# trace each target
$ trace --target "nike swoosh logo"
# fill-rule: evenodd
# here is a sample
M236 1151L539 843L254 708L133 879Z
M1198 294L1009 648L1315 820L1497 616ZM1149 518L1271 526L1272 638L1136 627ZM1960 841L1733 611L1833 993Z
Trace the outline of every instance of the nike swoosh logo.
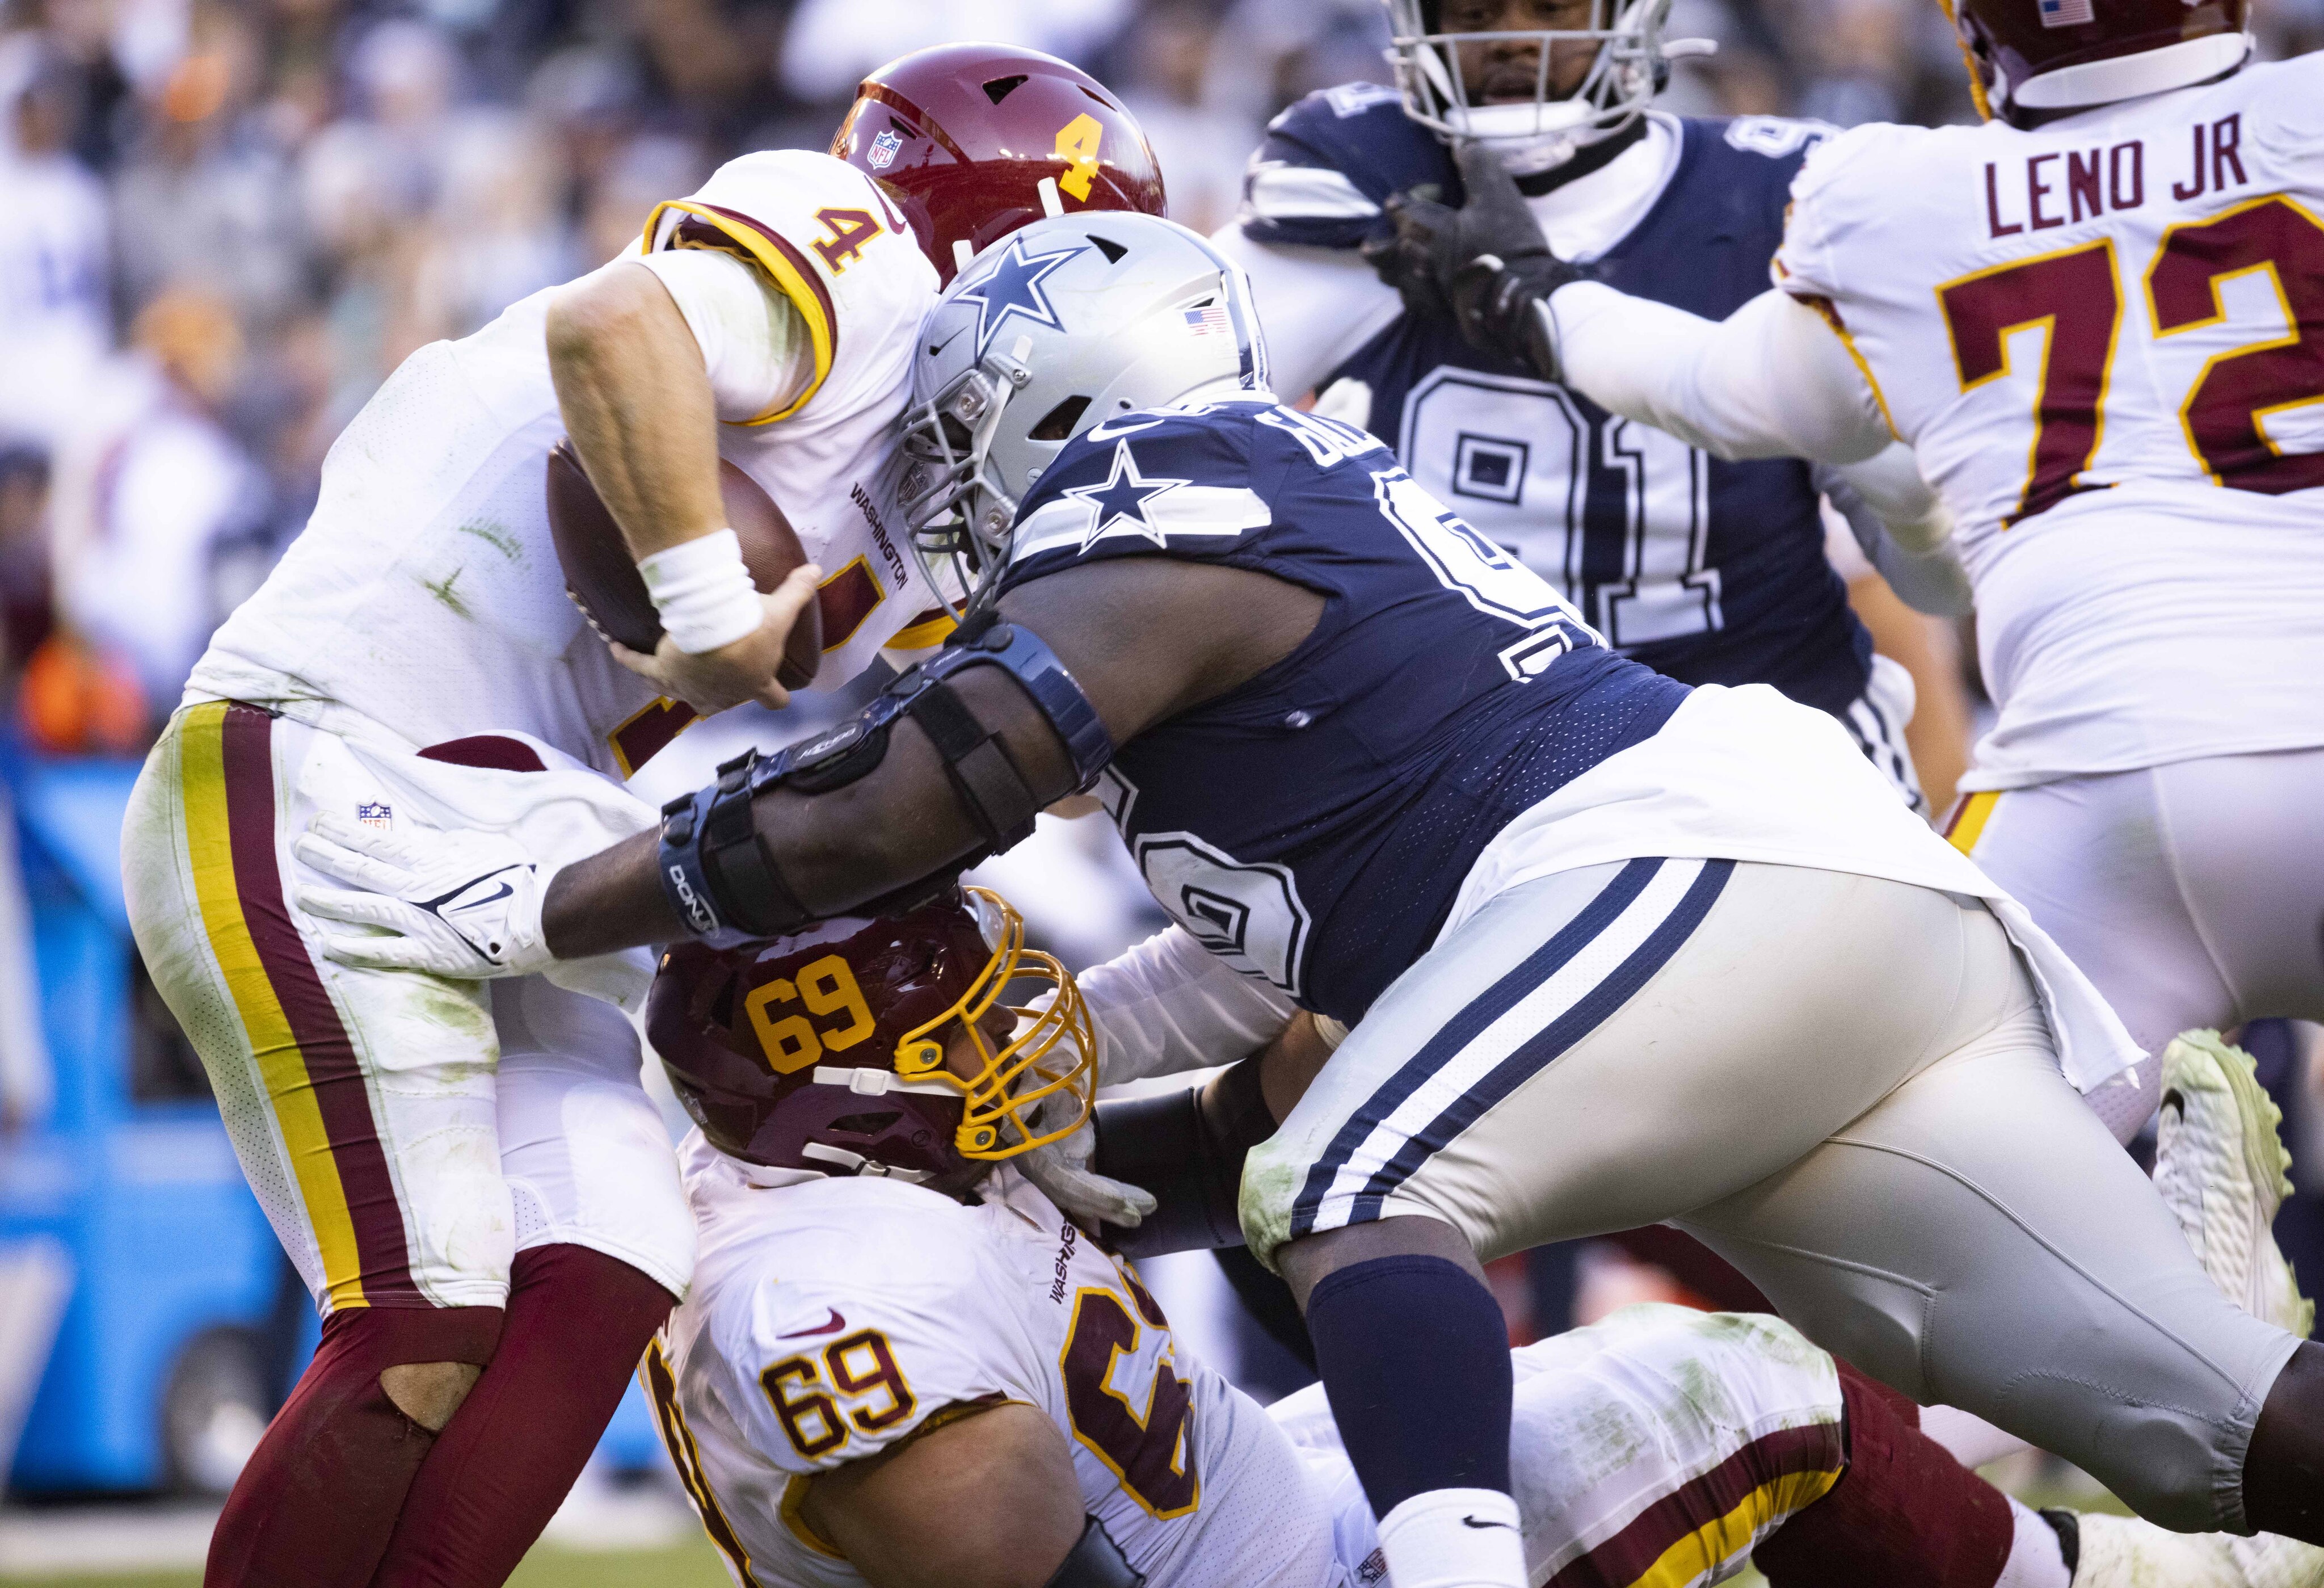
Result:
M1102 422L1085 432L1085 438L1093 441L1102 442L1158 426L1166 420L1155 420L1120 424L1111 421Z
M837 1333L845 1326L845 1321L842 1314L835 1308L829 1308L829 1321L821 1326L788 1333L777 1337L783 1339L825 1335Z
M496 893L447 907L452 910L459 911L475 909L512 895L513 890L510 884L502 882Z
M1463 1525L1471 1528L1480 1529L1498 1528L1508 1530L1515 1530L1508 1522L1493 1519L1481 1519L1472 1516L1464 1516L1462 1519Z

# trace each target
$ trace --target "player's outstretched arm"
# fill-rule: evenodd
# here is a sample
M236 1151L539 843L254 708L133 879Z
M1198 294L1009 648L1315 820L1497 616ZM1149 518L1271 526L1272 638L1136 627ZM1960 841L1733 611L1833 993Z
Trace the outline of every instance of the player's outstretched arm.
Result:
M1042 639L1076 680L1116 746L1155 724L1233 688L1288 655L1312 629L1323 606L1321 596L1264 573L1156 557L1130 557L1080 565L1026 584L1001 600L1001 616ZM943 872L988 842L954 787L945 760L918 722L908 715L895 721L878 764L854 780L810 793L785 785L760 794L752 809L759 850L800 907L813 919L840 914ZM647 834L560 871L546 891L545 939L558 958L578 958L688 935L664 894L654 836ZM1001 667L973 666L954 675L950 685L981 732L992 734L1036 804L1046 805L1074 789L1078 778L1066 747L1040 706Z
M1087 1526L1071 1456L1063 1435L1041 1410L1009 1402L956 1418L876 1454L816 1475L807 1485L800 1516L816 1533L837 1547L872 1588L1042 1588L1053 1580Z
M551 303L545 328L550 369L570 440L587 476L619 528L661 614L665 633L651 656L613 645L619 660L706 715L752 698L779 707L788 695L775 680L790 628L813 595L819 570L808 565L770 596L756 591L726 523L718 479L717 402L704 350L661 276L640 263L583 277ZM741 319L757 309L759 288L738 263L732 290L742 293Z
M1482 351L1519 357L1545 379L1568 385L1618 414L1652 424L1723 458L1796 456L1839 465L1869 458L1894 439L1870 387L1834 331L1813 309L1772 290L1720 323L1618 291L1554 255L1516 185L1489 145L1470 142L1454 152L1468 198L1455 209L1420 189L1395 196L1387 204L1396 234L1366 249L1383 279L1416 304L1433 293L1448 305L1465 341Z

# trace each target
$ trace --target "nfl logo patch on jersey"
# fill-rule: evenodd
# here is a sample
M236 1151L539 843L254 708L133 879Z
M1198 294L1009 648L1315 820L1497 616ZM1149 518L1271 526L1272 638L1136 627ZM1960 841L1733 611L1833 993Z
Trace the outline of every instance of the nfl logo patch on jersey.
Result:
M874 170L883 170L891 164L900 149L902 139L892 128L877 134L868 151L869 162ZM2086 11L2089 0L2081 0Z
M361 825L383 831L392 828L392 807L386 803L360 802L357 807L356 818Z
M2093 0L2038 0L2041 20L2045 28L2063 27L2087 24L2094 21Z

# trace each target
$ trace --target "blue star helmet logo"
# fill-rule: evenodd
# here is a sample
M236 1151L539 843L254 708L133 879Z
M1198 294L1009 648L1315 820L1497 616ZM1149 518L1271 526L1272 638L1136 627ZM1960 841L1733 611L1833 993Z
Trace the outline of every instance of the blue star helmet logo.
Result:
M1084 549L1106 534L1117 522L1130 526L1126 532L1142 535L1158 546L1165 544L1165 531L1146 515L1146 504L1153 499L1190 483L1187 479L1148 477L1141 475L1127 439L1118 441L1107 479L1095 485L1065 488L1061 494L1085 503L1093 516L1081 545Z
M1064 328L1041 286L1042 281L1072 259L1090 250L1085 244L1072 244L1058 252L1028 255L1022 234L1013 238L988 271L954 296L954 303L978 305L976 357L982 361L1010 316L1019 317L1052 329Z

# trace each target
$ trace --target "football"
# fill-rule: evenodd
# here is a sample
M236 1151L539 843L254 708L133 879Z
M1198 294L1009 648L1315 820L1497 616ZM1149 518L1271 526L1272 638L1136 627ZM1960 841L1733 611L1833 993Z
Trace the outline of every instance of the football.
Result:
M552 537L569 595L602 635L641 652L652 652L663 633L659 617L618 526L588 479L568 441L561 441L550 451L547 476L547 503ZM721 490L728 522L737 533L744 562L760 591L771 592L788 573L807 559L802 545L782 512L761 487L733 462L720 459ZM810 602L790 633L777 680L787 688L799 688L813 681L822 655L819 606Z

